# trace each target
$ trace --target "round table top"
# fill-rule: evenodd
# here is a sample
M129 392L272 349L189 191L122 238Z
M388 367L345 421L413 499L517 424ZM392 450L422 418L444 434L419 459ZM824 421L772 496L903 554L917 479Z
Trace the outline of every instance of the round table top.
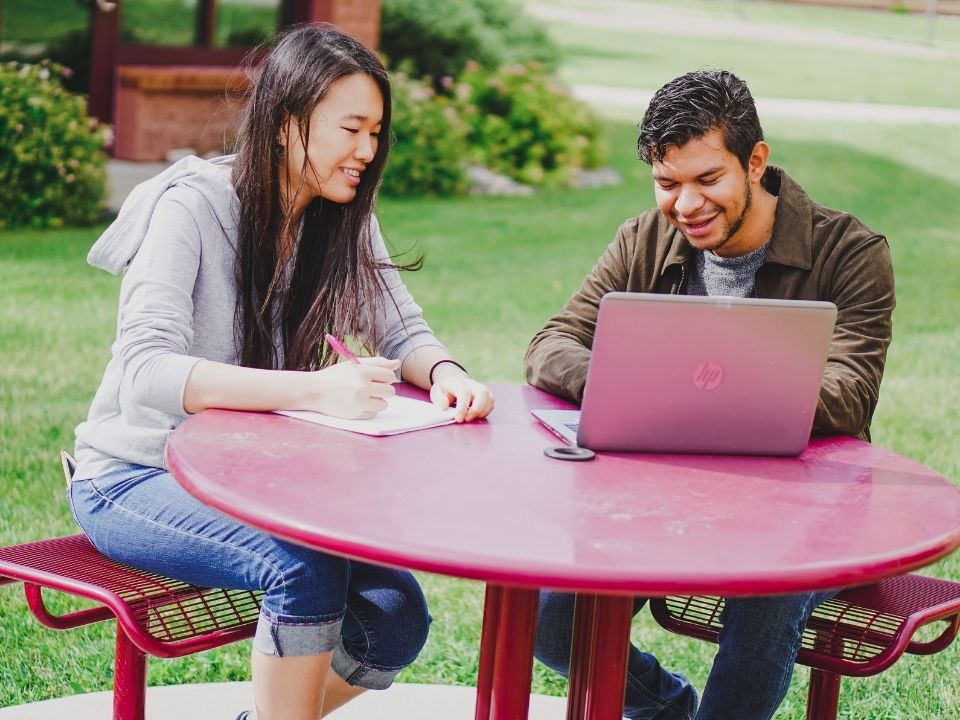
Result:
M906 572L936 560L960 546L960 491L930 469L892 452L849 437L817 439L797 458L600 453L592 462L565 462L544 457L543 450L559 442L531 416L529 410L570 404L528 386L492 385L498 407L485 422L451 425L388 437L373 437L332 429L279 415L212 410L191 417L172 434L166 450L169 469L189 492L229 515L289 540L358 559L502 584L617 594L763 594L852 585ZM402 394L425 397L419 390L401 385Z

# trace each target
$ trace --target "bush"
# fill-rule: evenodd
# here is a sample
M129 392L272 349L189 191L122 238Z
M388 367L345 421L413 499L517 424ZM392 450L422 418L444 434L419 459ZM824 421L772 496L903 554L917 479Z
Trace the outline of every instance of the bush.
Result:
M437 95L429 85L411 78L404 73L393 73L391 79L393 96L391 149L382 187L384 193L396 196L427 195L444 196L466 192L467 184L462 154L465 141L466 129L448 99Z
M96 121L86 117L86 99L66 91L61 84L62 66L49 62L33 65L11 62L0 64L0 228L21 226L48 227L91 223L98 218L106 193L105 153L103 149L109 137L109 128L97 126Z
M88 94L90 85L90 74L91 52L89 31L84 28L68 32L51 40L46 49L43 57L72 71L61 75L64 87L71 92Z
M526 15L517 0L473 0L469 2L451 2L447 0L382 0L380 49L394 68L409 62L409 74L416 77L429 76L435 80L435 89L440 89L443 77L455 78L460 75L469 60L491 69L504 64L537 61L551 69L556 68L560 57L557 47L548 36L542 24Z
M513 65L489 72L474 64L469 66L455 89L461 114L468 126L472 160L526 184L550 186L566 186L571 184L580 170L599 167L603 163L605 152L600 139L601 129L599 122L586 105L576 100L537 63L527 65Z

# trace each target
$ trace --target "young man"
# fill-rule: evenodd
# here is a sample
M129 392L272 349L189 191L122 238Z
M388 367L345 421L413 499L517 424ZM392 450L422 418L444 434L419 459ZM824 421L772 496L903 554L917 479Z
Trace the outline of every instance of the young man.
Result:
M652 167L657 208L624 223L614 240L568 303L532 340L525 358L526 377L532 385L579 402L582 398L600 299L610 291L624 291L776 298L832 301L839 309L814 421L814 433L855 435L867 440L891 335L891 314L895 305L891 262L887 241L849 214L817 206L783 170L767 164L769 153L749 89L737 76L725 71L695 71L671 81L654 95L641 123L637 152ZM763 720L772 717L788 689L803 627L814 607L834 593L819 592L790 596L728 599L719 646L699 707L695 690L682 675L665 671L654 657L630 646L624 714L627 718ZM569 660L573 595L543 591L541 595L536 654L545 664L566 675Z

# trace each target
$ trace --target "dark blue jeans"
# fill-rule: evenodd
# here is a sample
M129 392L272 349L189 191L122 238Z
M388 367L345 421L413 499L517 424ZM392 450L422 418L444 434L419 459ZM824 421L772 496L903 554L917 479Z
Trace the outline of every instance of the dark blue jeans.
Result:
M771 718L787 692L804 627L815 606L834 595L835 590L800 595L728 599L721 617L724 626L719 638L719 648L698 708L697 692L683 675L665 670L654 656L630 645L623 716L634 720L766 720ZM541 591L535 654L541 662L565 676L569 667L574 599L572 594ZM646 603L645 599L636 599L634 614Z
M410 572L360 563L312 550L276 538L238 522L201 503L180 487L167 471L132 464L97 479L72 481L68 494L77 521L99 551L119 562L197 585L265 591L253 646L270 655L304 655L333 652L332 669L350 684L372 689L387 688L400 670L414 661L426 640L430 619L421 589Z

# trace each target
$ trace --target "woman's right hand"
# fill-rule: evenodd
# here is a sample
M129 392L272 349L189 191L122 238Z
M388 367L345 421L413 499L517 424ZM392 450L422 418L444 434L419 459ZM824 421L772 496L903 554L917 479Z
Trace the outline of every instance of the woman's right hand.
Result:
M392 384L398 381L395 372L400 367L400 361L378 357L360 358L358 363L342 362L318 371L305 373L306 387L303 398L304 409L320 412L324 414L347 419L369 419L387 407L386 398L394 396L396 392Z

